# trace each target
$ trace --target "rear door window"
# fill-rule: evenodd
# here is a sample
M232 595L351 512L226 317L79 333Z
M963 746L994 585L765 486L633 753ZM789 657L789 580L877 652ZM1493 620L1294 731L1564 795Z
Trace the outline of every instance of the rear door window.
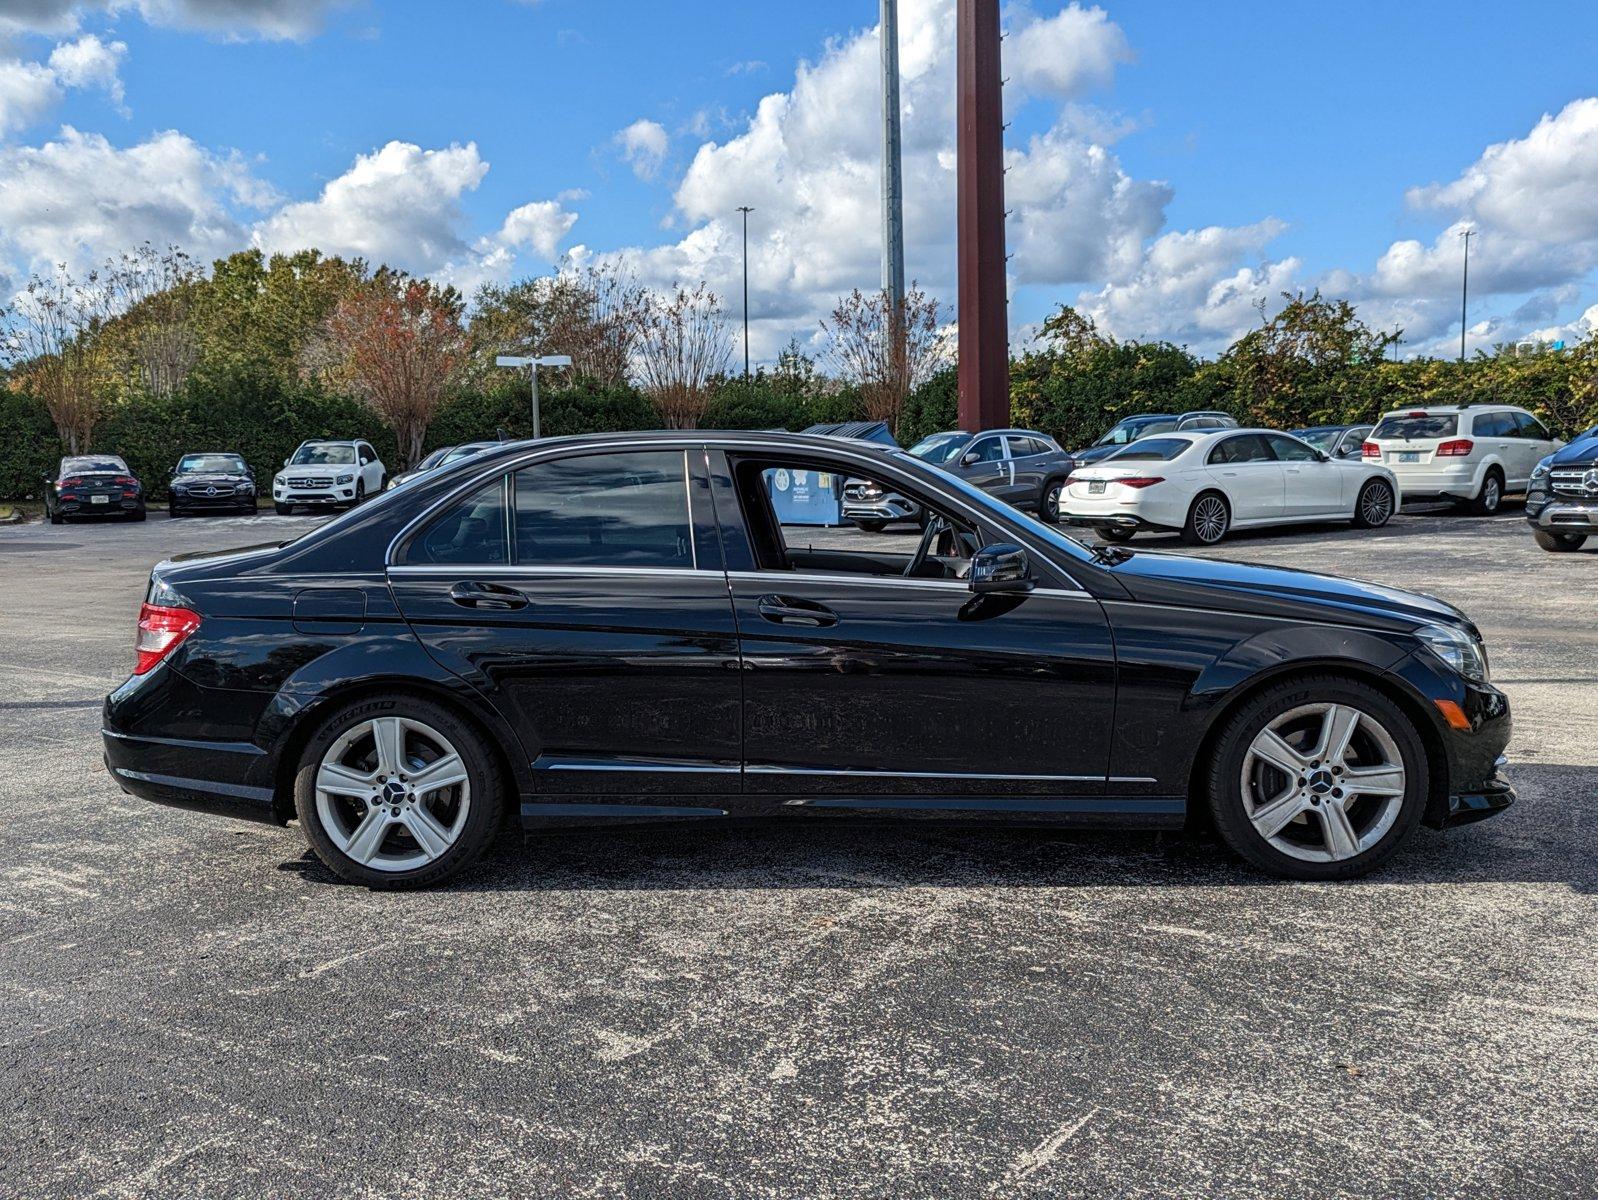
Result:
M514 473L514 563L525 566L575 566L692 569L695 563L688 506L685 458L680 450L579 456L532 464Z
M1473 422L1473 435L1482 438L1506 438L1518 436L1513 414L1506 412L1494 412L1476 415Z

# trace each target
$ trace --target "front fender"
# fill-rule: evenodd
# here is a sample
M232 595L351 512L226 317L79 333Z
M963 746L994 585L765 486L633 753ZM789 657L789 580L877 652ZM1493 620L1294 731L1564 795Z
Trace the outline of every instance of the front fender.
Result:
M1355 628L1321 625L1283 625L1260 631L1235 644L1200 672L1189 691L1189 707L1204 709L1216 705L1241 686L1258 682L1263 677L1308 665L1332 668L1352 662L1375 673L1387 673L1411 652L1374 632Z

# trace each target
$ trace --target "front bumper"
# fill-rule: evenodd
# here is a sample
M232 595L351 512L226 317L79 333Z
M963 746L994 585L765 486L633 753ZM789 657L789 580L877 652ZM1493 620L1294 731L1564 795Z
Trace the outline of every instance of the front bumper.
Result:
M344 486L330 485L326 488L310 489L273 485L273 499L275 503L308 506L322 505L333 506L350 504L354 502L356 491L355 484Z
M845 520L865 520L889 522L911 520L918 518L920 514L920 506L900 495L890 493L879 497L863 498L851 498L846 495L842 501L841 512Z
M1449 828L1472 823L1494 816L1511 806L1518 798L1514 789L1502 772L1508 761L1502 755L1496 761L1493 775L1469 791L1450 794L1445 809L1437 811L1435 816L1429 815L1427 823L1437 828Z
M182 510L188 512L219 512L256 511L258 503L256 494L252 492L246 495L236 494L226 497L210 497L202 495L170 495L168 503L169 510Z
M1587 499L1570 497L1533 490L1527 501L1526 520L1535 528L1549 532L1585 535L1598 534L1598 498Z

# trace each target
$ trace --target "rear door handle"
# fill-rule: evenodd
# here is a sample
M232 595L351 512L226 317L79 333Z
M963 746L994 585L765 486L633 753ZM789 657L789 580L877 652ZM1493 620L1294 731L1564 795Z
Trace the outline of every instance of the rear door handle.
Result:
M494 584L474 581L464 581L453 585L449 594L452 601L459 606L482 610L514 610L524 608L529 604L528 598L520 591Z
M837 614L825 606L805 600L775 595L766 595L758 600L758 611L764 619L779 624L817 628L835 626L839 619Z

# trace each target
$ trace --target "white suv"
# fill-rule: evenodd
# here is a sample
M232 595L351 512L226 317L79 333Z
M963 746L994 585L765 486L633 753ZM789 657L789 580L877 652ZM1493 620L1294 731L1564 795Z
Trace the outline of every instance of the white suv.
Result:
M1399 482L1405 500L1448 499L1468 505L1479 514L1495 514L1506 494L1525 492L1537 462L1563 445L1529 411L1504 404L1437 407L1387 412L1363 444L1363 460L1389 468Z
M277 514L288 515L298 506L317 507L352 506L383 490L387 479L386 468L371 445L363 440L318 440L305 441L285 462L284 468L273 479L273 498Z

